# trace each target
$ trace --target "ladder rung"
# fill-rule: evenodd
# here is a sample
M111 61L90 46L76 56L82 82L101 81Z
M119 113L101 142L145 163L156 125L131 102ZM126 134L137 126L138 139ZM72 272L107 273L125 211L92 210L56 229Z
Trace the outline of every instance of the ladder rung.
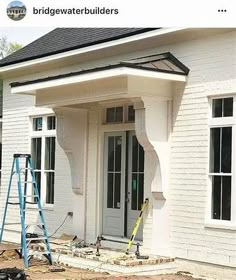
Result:
M35 208L37 211L38 209L38 212L42 213L42 210L40 209ZM27 209L22 209L23 212L27 212L25 211L30 209L29 208ZM35 203L33 204L37 205L37 203Z
M35 170L32 168L20 168L20 170Z
M7 202L7 204L12 205L20 205L20 203L16 202Z
M12 222L10 223L5 223L6 227L8 225L21 225L21 223L19 222Z
M27 198L31 198L40 197L37 195L24 195L22 197ZM14 199L19 198L19 196L9 196L10 199Z
M31 238L27 238L26 236L26 240L29 241L33 241L42 240L46 240L47 238L48 237L43 237Z
M33 181L23 181L20 183L25 184L26 183L31 184L35 184L37 182Z
M25 224L26 227L35 226L44 226L44 224L40 223L31 223L29 224ZM5 223L6 226L11 225L21 225L21 223L19 222L8 222L10 223Z
M42 223L32 223L24 225L27 227L34 226L44 226L44 224Z
M48 251L43 251L41 252L37 251L35 252L29 253L28 256L32 256L43 255L48 254L46 255L52 254Z

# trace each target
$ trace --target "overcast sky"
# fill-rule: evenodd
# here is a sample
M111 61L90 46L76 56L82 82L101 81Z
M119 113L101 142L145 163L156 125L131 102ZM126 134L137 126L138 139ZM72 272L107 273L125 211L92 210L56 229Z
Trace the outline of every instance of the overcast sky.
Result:
M9 42L16 42L21 44L24 46L37 39L47 33L54 29L52 28L43 28L39 27L25 28L19 27L21 28L14 28L10 27L12 28L0 28L0 39L2 36L6 36Z

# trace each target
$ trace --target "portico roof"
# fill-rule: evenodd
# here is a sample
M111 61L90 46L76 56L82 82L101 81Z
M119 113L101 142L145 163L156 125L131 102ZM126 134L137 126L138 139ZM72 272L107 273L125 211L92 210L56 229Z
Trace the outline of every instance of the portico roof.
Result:
M17 88L19 89L12 92L18 93L24 86L24 92L27 91L28 86L32 85L31 90L36 90L40 88L50 87L50 82L58 80L58 85L60 85L60 80L64 79L63 80L63 86L66 82L71 83L75 82L75 77L80 77L77 82L87 81L89 78L92 79L99 76L90 75L95 73L100 74L100 78L108 77L111 75L116 76L130 74L142 75L147 76L165 79L170 79L170 76L164 74L169 74L178 75L172 80L178 80L177 76L187 76L190 70L173 55L169 52L165 53L148 56L137 58L103 66L94 68L86 69L75 72L38 79L20 82L15 82L11 84L12 89ZM156 75L150 72L160 73L165 75ZM132 71L132 69L141 71Z
M83 69L79 71L32 80L27 81L15 82L11 84L11 91L13 94L36 95L36 105L41 106L56 106L55 104L59 104L83 103L101 101L109 99L124 98L130 98L140 96L144 94L159 96L163 98L171 98L173 91L172 82L186 82L187 76L189 72L188 68L174 56L170 52L135 58L128 60L122 61L94 68Z

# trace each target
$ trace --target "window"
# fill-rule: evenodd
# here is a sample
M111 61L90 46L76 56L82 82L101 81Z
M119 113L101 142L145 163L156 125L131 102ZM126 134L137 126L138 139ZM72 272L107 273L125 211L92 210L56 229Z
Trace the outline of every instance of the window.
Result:
M47 129L50 130L55 130L56 126L56 120L55 116L51 116L47 117Z
M231 199L232 177L232 137L233 125L232 120L226 117L233 117L233 98L224 98L222 99L216 99L212 100L212 115L210 131L210 166L209 166L212 190L212 213L211 215L212 219L223 220L231 220Z
M222 117L228 117L233 116L233 98L225 98L223 99L214 99L212 105L212 116L213 118Z
M55 170L55 160L56 138L56 130L55 132L56 124L56 120L55 116L45 116L41 117L37 117L32 119L31 149L32 157L34 163L35 173L37 183L40 196L42 201L44 205L50 205L54 204L54 192Z
M112 107L106 108L105 111L105 122L108 123L119 123L134 122L135 120L135 113L134 106L132 105L123 105L125 106Z
M134 122L135 120L135 112L134 107L135 106L132 105L128 106L128 122Z
M110 108L107 108L106 113L106 122L109 123L118 122L120 122L118 123L123 122L123 107L114 107Z
M43 118L41 117L36 117L38 118L34 118L33 121L33 130L36 131L41 131L42 130Z

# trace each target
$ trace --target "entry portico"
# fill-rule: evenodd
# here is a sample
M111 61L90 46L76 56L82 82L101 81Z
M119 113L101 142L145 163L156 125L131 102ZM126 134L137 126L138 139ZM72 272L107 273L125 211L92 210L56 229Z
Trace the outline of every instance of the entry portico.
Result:
M62 75L11 84L12 94L32 95L36 96L36 106L53 108L57 118L57 140L66 153L70 163L72 187L75 194L84 200L82 204L73 207L82 207L84 215L73 221L84 224L84 236L86 241L93 242L98 234L122 237L129 237L131 231L144 199L149 197L149 205L144 217L143 225L138 234L137 238L143 241L144 247L159 255L170 255L168 215L169 151L172 111L171 101L174 93L181 89L186 80L188 69L170 53L164 53L103 66Z

